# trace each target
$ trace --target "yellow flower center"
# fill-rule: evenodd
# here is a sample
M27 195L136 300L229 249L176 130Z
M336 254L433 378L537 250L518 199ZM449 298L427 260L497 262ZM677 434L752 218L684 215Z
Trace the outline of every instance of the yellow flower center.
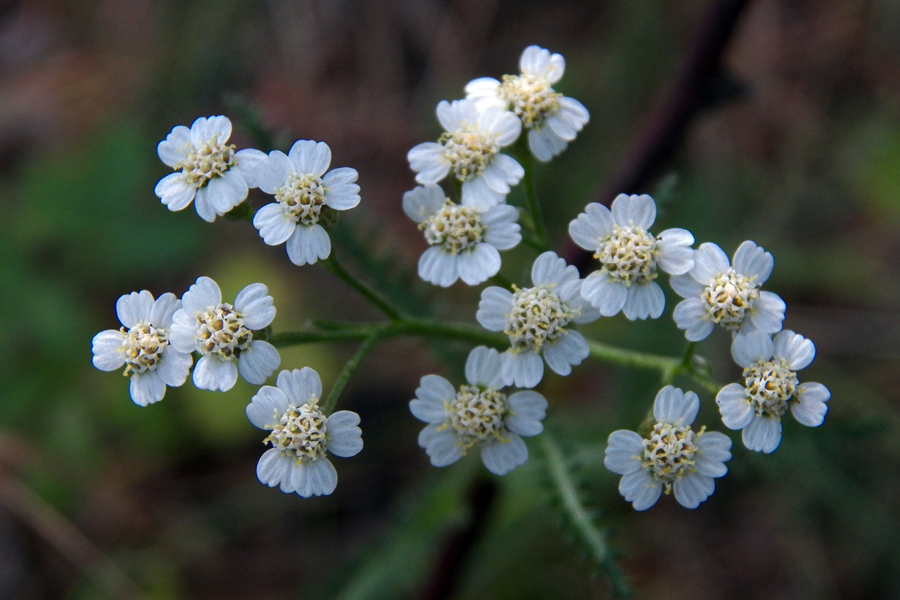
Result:
M288 454L293 455L297 461L308 462L324 456L327 448L327 418L317 406L317 398L313 398L309 403L298 406L291 404L283 415L274 424L264 427L272 431L264 441Z

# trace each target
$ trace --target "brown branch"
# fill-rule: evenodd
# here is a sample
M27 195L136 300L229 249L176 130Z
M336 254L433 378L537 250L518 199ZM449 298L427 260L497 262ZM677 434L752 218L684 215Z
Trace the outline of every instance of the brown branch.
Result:
M597 201L607 205L620 193L634 193L643 191L671 158L683 139L687 127L696 115L712 104L714 85L721 77L721 58L733 35L740 17L750 0L713 0L697 38L689 52L685 64L664 101L656 106L629 148L625 153L625 157L603 190L598 194ZM569 263L583 267L591 256L569 240L561 253Z

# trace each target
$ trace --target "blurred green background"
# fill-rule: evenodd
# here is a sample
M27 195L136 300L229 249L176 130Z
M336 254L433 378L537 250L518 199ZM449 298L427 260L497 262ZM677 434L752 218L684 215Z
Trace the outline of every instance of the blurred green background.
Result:
M582 101L592 121L563 155L534 175L554 242L564 247L568 222L601 191L652 107L664 98L713 1L333 0L207 1L23 0L0 4L0 190L4 224L0 242L0 305L5 316L0 364L0 598L260 599L265 598L607 598L610 588L564 521L537 439L529 439L530 462L502 479L487 475L475 454L441 471L431 467L415 439L421 427L406 406L421 376L438 372L459 383L467 346L403 339L381 345L357 374L339 406L360 412L366 449L354 460L335 460L341 482L333 497L303 499L266 488L254 476L262 437L243 415L254 388L242 382L226 394L170 388L163 402L143 409L130 402L125 378L91 367L91 337L118 325L113 307L118 296L139 289L180 294L201 274L218 280L227 298L252 281L268 284L278 309L274 330L295 330L309 319L374 320L380 317L321 268L291 266L282 247L266 247L250 224L220 219L210 226L189 209L171 214L152 193L156 181L168 173L154 149L174 126L219 113L233 118L237 147L259 147L243 111L255 111L281 150L297 139L324 140L333 149L333 165L357 168L363 199L335 234L335 250L355 272L385 271L377 280L414 310L428 303L439 317L473 323L479 290L430 288L414 276L424 242L400 208L401 195L415 185L404 156L410 147L440 134L433 110L438 100L462 97L464 84L476 77L515 73L521 50L534 42L566 56L567 72L557 89ZM900 2L893 0L754 0L743 13L723 62L740 95L694 119L665 176L649 189L661 204L656 228L683 227L731 252L748 238L775 254L776 267L767 287L788 302L785 326L815 341L819 357L800 379L823 382L834 394L824 426L810 430L787 418L782 446L768 457L746 451L735 434L734 458L711 499L692 512L665 496L651 511L638 515L617 493L618 478L601 466L606 437L613 429L638 427L659 388L658 375L587 361L566 379L549 374L540 388L551 402L546 427L556 435L578 489L641 598L890 598L900 589L900 472L897 342L900 330ZM595 340L676 356L686 344L670 318L677 298L669 292L667 311L659 321L632 323L617 315L584 328ZM282 350L282 368L314 367L328 388L353 346L336 343ZM722 330L698 347L721 383L738 378ZM471 534L451 587L428 596L461 531ZM524 246L505 254L503 276L524 283L535 253ZM699 423L723 431L712 395L695 388L703 402Z

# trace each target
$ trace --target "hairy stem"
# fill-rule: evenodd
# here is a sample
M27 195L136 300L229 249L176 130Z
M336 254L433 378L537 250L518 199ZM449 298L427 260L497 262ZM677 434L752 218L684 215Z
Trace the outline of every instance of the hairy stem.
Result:
M326 269L346 283L390 318L395 321L401 318L400 311L394 307L391 303L377 292L366 285L347 271L340 263L337 259L333 250L329 257L321 262Z
M322 409L325 414L330 414L334 409L343 391L346 387L350 380L365 358L374 348L374 347L386 337L380 332L376 332L369 335L353 355L346 363L336 379L327 397Z

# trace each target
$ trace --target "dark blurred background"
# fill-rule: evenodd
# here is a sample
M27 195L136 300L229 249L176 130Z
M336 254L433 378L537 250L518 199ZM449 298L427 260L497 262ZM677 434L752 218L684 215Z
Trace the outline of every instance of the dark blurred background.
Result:
M170 388L161 403L143 409L131 403L124 378L91 367L90 339L101 330L118 327L114 301L132 290L182 293L201 274L218 280L227 298L252 281L267 283L278 307L275 331L295 330L308 319L375 320L380 316L319 267L293 267L281 247L269 248L246 221L201 222L192 208L172 214L153 196L154 183L170 171L156 157L155 146L176 125L219 113L233 119L237 147L288 148L295 139L324 140L333 149L333 165L357 168L363 200L333 234L335 253L412 310L472 323L479 291L460 285L441 291L418 280L414 268L425 243L400 208L401 195L415 184L404 157L408 149L441 133L433 113L437 101L462 97L464 84L476 77L517 73L521 49L535 43L565 55L568 70L557 89L585 103L592 120L566 153L534 174L556 249L567 248L566 226L589 201L599 200L670 95L708 29L710 9L745 2L435 0L103 1L26 0L0 2L0 303L4 316L0 364L0 599L510 598L608 598L609 588L563 518L536 439L529 440L530 462L503 478L487 477L476 454L440 471L429 466L407 405L421 376L438 372L458 383L468 346L410 338L381 345L354 378L339 406L360 412L366 448L356 459L334 461L341 481L331 497L304 499L264 487L254 477L262 437L243 415L254 388L242 382L226 394ZM602 468L604 441L613 429L638 427L660 386L657 374L587 361L566 379L549 374L540 388L551 402L546 425L558 438L583 501L592 511L640 598L855 599L900 597L898 346L900 335L900 3L896 0L751 0L737 12L715 75L691 92L694 107L672 154L658 160L635 192L652 191L661 205L656 228L683 227L731 252L748 238L775 254L776 267L767 287L787 300L786 327L813 339L819 355L800 380L823 382L834 394L825 424L810 430L786 417L783 443L772 456L748 452L734 433L734 457L711 499L692 512L665 496L649 513L637 514L617 493L618 477ZM626 347L677 356L686 344L670 318L678 298L669 292L667 311L659 321L631 323L619 315L584 328L590 337ZM353 346L334 343L283 349L282 368L314 367L328 389ZM728 336L718 330L697 349L723 384L740 375L728 356ZM525 283L534 252L523 246L504 255L504 277ZM711 394L696 388L703 402L699 423L724 431Z

